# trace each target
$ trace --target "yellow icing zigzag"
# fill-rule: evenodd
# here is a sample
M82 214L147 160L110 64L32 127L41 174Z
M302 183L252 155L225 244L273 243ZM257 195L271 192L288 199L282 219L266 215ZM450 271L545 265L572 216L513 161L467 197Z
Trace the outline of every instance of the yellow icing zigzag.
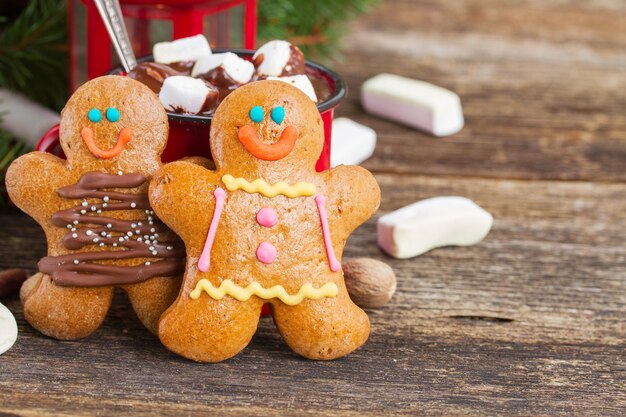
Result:
M263 179L256 179L252 183L243 178L234 178L231 174L226 174L221 179L229 191L242 190L251 194L258 193L271 198L281 194L287 197L292 198L303 196L310 196L314 194L316 190L315 184L306 182L300 182L290 185L285 182L281 181L274 184L270 185Z
M338 288L335 283L327 283L319 288L315 288L309 283L304 284L296 294L290 295L286 291L281 285L276 285L269 288L263 288L258 282L254 282L245 287L239 286L229 279L224 280L218 288L214 287L210 281L206 279L201 279L197 284L195 288L190 294L190 299L197 300L200 296L203 290L212 298L218 300L222 299L225 295L229 295L239 301L247 301L250 297L254 295L262 299L278 298L286 304L292 306L301 303L304 298L316 300L326 297L333 298L337 296Z

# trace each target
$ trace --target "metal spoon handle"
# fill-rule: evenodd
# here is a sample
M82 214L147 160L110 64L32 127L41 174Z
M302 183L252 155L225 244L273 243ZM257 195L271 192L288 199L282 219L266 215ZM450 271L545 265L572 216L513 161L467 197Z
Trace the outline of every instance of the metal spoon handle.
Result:
M137 61L131 46L122 15L119 0L93 0L99 12L123 67L127 73L137 66Z

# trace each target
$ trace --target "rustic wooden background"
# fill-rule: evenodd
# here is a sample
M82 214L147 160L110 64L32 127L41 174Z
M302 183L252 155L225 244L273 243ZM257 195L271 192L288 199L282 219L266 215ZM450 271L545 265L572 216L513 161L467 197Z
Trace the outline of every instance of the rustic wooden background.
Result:
M349 357L333 362L312 362L298 358L283 344L270 319L264 319L251 345L238 357L217 365L199 365L170 354L138 324L121 294L102 328L86 340L62 343L39 335L25 323L18 300L2 300L16 314L21 334L15 347L0 358L0 415L28 416L80 414L149 416L158 415L393 415L466 414L541 415L626 415L626 3L619 0L576 1L458 0L435 1L387 0L378 10L354 23L347 38L345 60L335 68L346 77L352 93L337 112L377 129L379 142L375 156L363 165L375 173L383 191L381 214L426 197L455 194L472 198L496 217L492 232L475 247L439 249L411 260L392 260L380 252L375 243L375 218L358 230L350 240L345 256L370 256L389 262L398 275L398 292L387 307L370 312L373 332L367 344ZM392 72L437 83L461 94L467 126L454 137L438 139L365 115L359 107L358 90L363 81L379 72ZM31 220L12 210L0 212L0 266L32 269L45 249L41 232Z

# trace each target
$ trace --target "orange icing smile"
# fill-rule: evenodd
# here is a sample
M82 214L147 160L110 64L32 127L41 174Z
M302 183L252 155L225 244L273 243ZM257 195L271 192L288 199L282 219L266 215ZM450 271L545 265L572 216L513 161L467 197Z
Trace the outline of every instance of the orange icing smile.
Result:
M298 134L297 128L290 126L285 127L281 134L280 138L276 143L270 144L266 144L259 141L254 127L250 125L244 125L239 128L238 133L239 140L250 153L257 158L268 161L274 161L282 159L286 156L293 150Z
M84 127L81 131L82 138L89 150L94 156L104 159L110 159L120 154L124 147L132 138L132 133L130 128L123 128L119 133L117 142L110 150L101 150L95 143L93 130L89 127Z

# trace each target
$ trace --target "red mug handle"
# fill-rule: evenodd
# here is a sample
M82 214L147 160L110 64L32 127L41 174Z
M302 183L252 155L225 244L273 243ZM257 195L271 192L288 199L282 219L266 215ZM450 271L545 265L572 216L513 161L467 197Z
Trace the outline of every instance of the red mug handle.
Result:
M46 152L54 154L58 156L63 156L63 153L60 147L59 134L59 124L57 124L49 129L42 137L37 145L36 150L42 152Z

